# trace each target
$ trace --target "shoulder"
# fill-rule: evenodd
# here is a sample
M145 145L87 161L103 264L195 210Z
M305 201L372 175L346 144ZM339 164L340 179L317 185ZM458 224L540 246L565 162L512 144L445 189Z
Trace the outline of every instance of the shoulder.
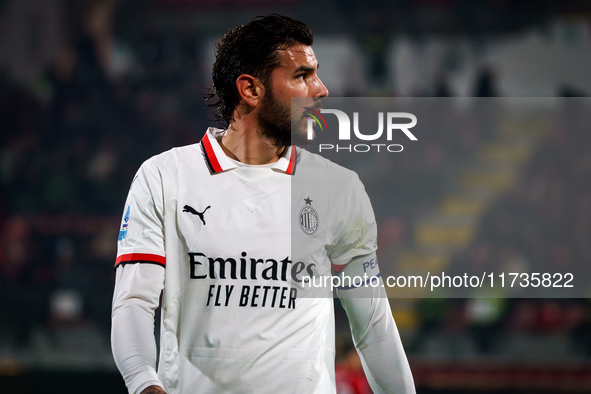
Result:
M183 162L190 161L196 162L195 158L203 156L200 143L194 143L186 146L176 147L153 156L143 162L141 166L144 170L153 171L163 170L172 168L176 168L184 164Z
M296 175L300 175L304 177L320 177L329 180L331 184L342 186L350 185L352 183L361 183L356 172L331 161L322 156L308 151L302 148L297 148L298 160L296 170Z
M153 169L158 169L162 170L167 169L171 169L175 171L179 168L193 168L200 163L205 168L206 166L204 158L204 153L201 141L210 135L217 139L220 138L224 134L225 130L213 127L209 127L200 142L198 142L188 145L173 148L151 157L142 164L142 167Z

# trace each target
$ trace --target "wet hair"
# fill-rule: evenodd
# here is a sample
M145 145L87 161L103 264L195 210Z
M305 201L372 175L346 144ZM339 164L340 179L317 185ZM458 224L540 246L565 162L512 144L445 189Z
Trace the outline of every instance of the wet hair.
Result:
M267 89L271 73L278 65L281 59L279 51L284 50L296 44L302 44L310 47L313 43L313 34L309 26L292 18L276 14L270 14L265 16L259 16L244 25L231 29L216 43L215 52L216 59L212 68L213 86L210 91L205 97L209 107L215 109L215 120L227 127L232 119L233 114L241 99L236 86L236 79L242 74L248 74L260 80Z

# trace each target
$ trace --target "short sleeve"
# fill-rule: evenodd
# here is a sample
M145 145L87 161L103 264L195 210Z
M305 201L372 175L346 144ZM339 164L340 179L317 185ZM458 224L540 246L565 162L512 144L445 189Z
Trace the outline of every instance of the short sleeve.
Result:
M165 266L163 202L163 190L160 172L152 161L147 161L141 166L132 182L125 205L118 238L118 248L115 269L118 265L133 263L150 263Z
M368 255L377 251L377 228L373 209L369 198L362 183L356 173L352 172L350 180L345 190L335 191L338 196L332 208L331 227L330 231L333 235L331 243L327 247L327 252L333 266L343 266L356 257Z

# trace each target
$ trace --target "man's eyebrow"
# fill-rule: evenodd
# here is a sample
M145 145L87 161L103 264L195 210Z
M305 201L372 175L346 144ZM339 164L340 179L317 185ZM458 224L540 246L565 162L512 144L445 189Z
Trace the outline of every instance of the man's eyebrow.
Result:
M303 72L312 72L318 69L319 68L319 64L317 64L316 68L311 67L307 66L303 66L303 65L297 68L294 72L294 73Z

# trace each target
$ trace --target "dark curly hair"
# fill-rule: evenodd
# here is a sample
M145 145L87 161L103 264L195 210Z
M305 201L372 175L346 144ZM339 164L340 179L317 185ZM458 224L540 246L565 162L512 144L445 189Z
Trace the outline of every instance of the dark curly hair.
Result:
M205 97L209 107L215 108L215 120L227 128L232 118L233 112L241 100L236 87L236 79L242 74L249 74L261 80L263 86L268 87L271 72L278 66L280 59L279 50L284 50L295 44L301 44L309 46L313 45L313 36L311 28L303 23L288 17L277 14L271 14L264 16L258 16L246 24L229 30L216 44L215 52L216 58L212 68L213 87Z

